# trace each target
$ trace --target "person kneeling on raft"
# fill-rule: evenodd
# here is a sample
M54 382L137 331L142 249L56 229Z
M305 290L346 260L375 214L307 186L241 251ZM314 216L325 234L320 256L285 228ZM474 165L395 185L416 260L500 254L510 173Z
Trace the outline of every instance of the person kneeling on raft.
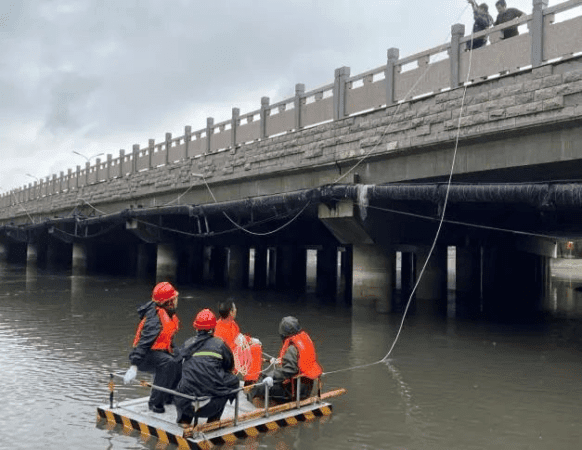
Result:
M137 309L140 319L133 344L133 348L129 356L131 366L124 376L124 383L129 384L136 376L138 370L155 374L153 384L163 388L174 389L178 383L181 370L180 363L174 360L173 352L174 346L174 337L179 328L179 321L175 312L178 302L178 292L169 282L160 282L153 289L151 300ZM148 403L149 409L156 413L165 413L164 405L172 402L171 395L156 389L152 389Z
M238 377L233 373L234 367L234 358L232 352L222 340L213 336L216 323L216 316L208 309L204 309L197 314L193 326L197 331L197 335L189 339L177 351L177 358L182 359L182 377L176 389L180 393L195 397L210 397L209 401L201 401L199 410L195 411L193 401L177 395L173 396L177 411L177 422L181 424L191 424L195 417L207 417L207 423L219 421L228 400L232 402L236 398L239 385Z
M279 326L279 333L283 342L278 358L271 359L271 367L264 371L259 379L259 383L268 377L272 378L273 385L270 390L269 397L273 404L289 402L296 400L297 376L301 374L300 391L300 399L308 398L311 394L315 379L322 375L322 368L318 362L314 344L308 334L301 329L298 319L292 316L287 316L282 319ZM260 401L264 401L264 386L256 386L249 394L249 399L257 406L262 406ZM268 384L272 384L269 379Z

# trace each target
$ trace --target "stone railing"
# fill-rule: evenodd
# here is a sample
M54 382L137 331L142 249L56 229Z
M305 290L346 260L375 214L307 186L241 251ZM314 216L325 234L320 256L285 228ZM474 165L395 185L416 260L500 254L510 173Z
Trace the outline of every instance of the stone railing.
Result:
M136 144L128 155L121 149L117 158L109 154L104 162L97 158L94 166L87 162L84 168L68 169L67 173L62 172L3 194L0 198L0 208L73 190L192 158L212 158L213 154L236 149L248 143L303 129L398 103L460 87L468 80L472 82L535 67L582 52L582 15L573 9L582 6L582 0L572 0L547 8L547 0L533 0L533 13L467 37L463 25L452 25L451 42L399 60L399 49L388 49L386 65L351 77L349 67L336 68L334 82L307 92L303 84L296 84L295 96L271 105L268 97L262 97L260 109L241 115L239 108L233 108L231 119L215 124L213 118L208 118L205 128L195 131L186 125L184 135L174 138L167 132L163 142L156 143L152 138L144 149ZM505 27L527 25L529 31L506 40L500 38ZM465 51L469 40L488 36L489 44L472 52ZM575 17L555 23L556 14L570 12Z

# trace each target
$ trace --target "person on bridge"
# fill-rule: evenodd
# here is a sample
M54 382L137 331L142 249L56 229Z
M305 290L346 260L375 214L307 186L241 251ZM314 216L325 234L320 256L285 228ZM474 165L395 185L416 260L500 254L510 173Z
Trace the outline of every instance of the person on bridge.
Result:
M132 350L129 356L131 366L124 376L124 383L128 384L135 378L138 370L154 373L153 385L169 389L174 389L178 383L181 370L180 363L175 361L173 356L174 344L174 337L179 328L179 319L175 312L178 304L178 291L168 282L160 282L153 289L151 300L138 308L140 320L135 336ZM165 413L164 405L171 403L172 399L169 394L153 388L148 403L149 409L156 413Z
M214 333L214 336L222 339L230 348L235 358L235 372L240 373L243 377L246 385L254 384L258 379L261 371L262 361L262 345L259 339L244 335L240 332L240 328L236 322L237 309L234 302L231 298L219 304L219 316Z
M236 399L239 381L234 372L234 356L223 340L213 336L217 321L213 312L208 309L203 309L196 316L193 326L197 332L196 336L189 339L177 350L177 356L182 362L182 376L176 390L181 393L194 397L207 397L199 402L196 412L192 400L175 395L174 400L177 411L177 423L184 425L190 425L194 418L196 426L198 417L208 417L207 422L219 421L227 402Z
M506 0L498 0L495 5L498 11L498 15L493 25L498 25L510 21L523 15L523 12L515 8L507 8ZM519 35L517 24L516 26L509 27L503 30L503 39L507 39L511 37Z
M485 3L478 5L475 0L467 0L472 5L474 17L473 34L486 29L492 26L493 22L493 18L488 14L488 5ZM487 37L480 37L467 42L467 50L475 49L486 45Z
M300 326L298 319L292 316L287 316L282 319L279 325L279 333L283 342L278 358L271 361L272 366L261 375L259 383L268 377L272 378L273 386L270 390L269 397L274 404L292 401L296 400L297 377L301 376L300 387L300 399L304 399L310 396L313 388L314 382L322 373L322 369L317 359L315 347L309 335ZM264 402L264 387L258 386L249 393L249 397L256 406L262 406Z

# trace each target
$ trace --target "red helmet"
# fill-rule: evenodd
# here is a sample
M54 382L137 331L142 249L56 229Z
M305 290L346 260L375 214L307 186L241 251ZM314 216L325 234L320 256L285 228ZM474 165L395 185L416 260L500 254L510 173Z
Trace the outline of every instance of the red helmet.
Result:
M208 309L204 309L198 313L192 326L198 330L211 330L215 328L217 322L214 313Z
M152 300L156 303L161 305L172 299L178 295L178 293L174 287L168 282L161 282L156 285L153 290L152 295Z

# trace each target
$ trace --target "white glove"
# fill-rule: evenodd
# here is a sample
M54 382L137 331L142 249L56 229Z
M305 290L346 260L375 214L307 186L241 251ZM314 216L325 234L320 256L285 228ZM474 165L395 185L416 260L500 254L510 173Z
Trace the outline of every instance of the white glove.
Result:
M257 338L251 338L251 344L260 345L262 345L261 341Z
M269 388L273 387L273 378L269 376L263 379L263 384L267 385Z
M270 364L272 365L279 364L279 359L277 358L272 357L270 360Z
M240 347L242 347L245 345L246 341L246 340L243 334L241 333L239 333L235 339L235 344Z
M136 377L137 373L137 366L133 365L128 369L128 370L124 376L123 380L124 382L124 384L128 384Z

